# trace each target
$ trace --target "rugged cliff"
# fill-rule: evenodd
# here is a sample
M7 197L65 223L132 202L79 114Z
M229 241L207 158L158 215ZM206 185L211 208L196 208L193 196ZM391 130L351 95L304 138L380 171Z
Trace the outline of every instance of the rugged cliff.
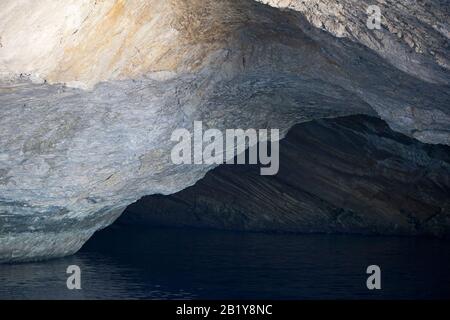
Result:
M280 128L284 134L294 124L315 119L360 114L375 116L385 120L391 128L427 143L450 144L448 48L448 3L436 1L378 1L384 18L382 30L370 30L366 25L364 1L326 1L327 5L314 1L270 1L269 5L250 0L153 0L149 1L99 0L67 1L45 0L4 0L0 11L0 261L32 260L66 255L76 252L95 231L108 225L130 204L145 195L174 193L192 185L214 166L175 166L170 160L170 136L175 128L192 128L193 120L202 120L209 128Z

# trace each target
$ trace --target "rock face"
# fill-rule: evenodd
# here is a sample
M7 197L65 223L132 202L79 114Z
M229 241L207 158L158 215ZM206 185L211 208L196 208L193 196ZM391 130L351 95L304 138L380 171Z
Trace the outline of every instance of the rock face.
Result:
M450 36L448 21L450 13L450 8L446 0L430 1L363 0L257 0L279 8L302 12L311 24L328 32L340 38L348 38L373 50L401 70L416 77L432 82L441 83L447 83L448 79L445 71L450 68L448 40ZM373 32L367 32L368 7L376 4L380 8L381 18L381 29Z
M446 146L434 146L424 144L390 130L383 121L365 116L352 116L343 118L315 121L295 126L281 143L280 156L280 172L275 176L260 176L258 165L235 166L223 165L211 171L195 185L173 195L167 196L154 195L145 197L128 208L117 223L126 224L204 227L248 231L326 232L403 235L423 235L450 236L450 148Z
M405 0L381 3L386 10L386 27L399 29L405 37L392 36L394 32L371 30L365 27L363 5L358 1L342 1L342 9L328 11L313 1L271 1L269 6L250 0L157 0L147 1L102 0L64 1L4 0L0 13L0 262L31 260L62 256L73 253L97 230L111 224L127 205L148 194L171 194L192 185L214 166L176 166L170 161L171 133L177 128L192 128L193 120L202 120L209 128L280 128L284 134L294 124L320 118L365 114L382 118L395 130L428 143L450 144L448 48L448 3L434 1L418 4ZM346 18L338 21L347 31L338 32L332 23L333 12ZM409 53L406 29L414 47L422 48ZM338 6L338 2L329 1L330 5Z

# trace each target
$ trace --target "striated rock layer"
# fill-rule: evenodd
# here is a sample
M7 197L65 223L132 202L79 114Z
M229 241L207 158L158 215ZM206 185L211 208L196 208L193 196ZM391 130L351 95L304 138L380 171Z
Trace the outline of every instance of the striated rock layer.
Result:
M375 1L371 0L256 0L275 7L302 12L311 24L340 38L348 38L373 50L402 71L430 82L447 83L448 79L446 72L450 67L449 46L450 29L448 23L450 15L450 7L447 0L430 1L430 0L413 1L379 0ZM378 5L381 15L381 29L367 32L368 8L374 5Z
M315 121L295 126L281 143L280 156L280 172L275 176L260 176L258 165L235 166L223 165L211 171L195 185L173 195L168 196L154 195L145 197L128 208L117 223L124 225L137 224L201 227L251 231L322 232L404 235L430 235L450 237L450 147L426 145L389 129L383 121L363 116L353 116L343 118Z
M363 1L329 1L328 9L312 1L270 1L270 6L251 0L85 0L81 1L31 0L3 0L0 12L0 262L31 260L62 256L73 253L97 230L110 224L126 206L145 195L174 193L192 185L214 166L175 166L170 162L171 134L175 128L192 128L193 120L202 120L209 128L280 128L283 134L296 123L317 119L359 114L376 116L386 121L391 128L427 143L450 144L448 48L448 3L436 1L414 2L404 0L379 2L385 14L383 30L369 30L365 25ZM333 12L339 15L340 32L330 21L334 19ZM393 36L395 28L406 36Z

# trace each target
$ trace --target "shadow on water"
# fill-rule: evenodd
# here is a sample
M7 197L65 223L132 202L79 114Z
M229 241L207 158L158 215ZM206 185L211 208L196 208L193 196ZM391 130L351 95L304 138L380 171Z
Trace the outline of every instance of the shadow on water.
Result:
M450 242L442 240L419 238L348 236L342 235L294 235L243 233L207 230L156 228L120 228L114 226L95 235L77 255L71 257L38 263L0 266L0 299L18 299L22 298L45 299L196 299L357 299L377 299L382 298L405 299L421 299L450 298ZM369 291L366 287L366 267L373 264L380 265L382 272L382 291ZM78 265L82 271L82 290L69 291L66 286L66 268L70 265Z

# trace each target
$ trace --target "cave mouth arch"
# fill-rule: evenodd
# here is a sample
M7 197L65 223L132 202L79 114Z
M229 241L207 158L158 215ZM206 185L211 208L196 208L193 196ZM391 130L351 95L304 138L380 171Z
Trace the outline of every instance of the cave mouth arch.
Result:
M295 125L280 143L280 173L273 177L258 176L259 165L222 165L207 173L205 177L194 185L175 194L147 196L129 206L118 220L115 225L135 225L207 228L246 231L310 233L340 233L406 235L430 235L448 237L450 233L448 214L449 203L447 195L450 189L450 147L441 145L429 145L391 130L383 120L365 115L356 115L331 119L323 119Z
M287 130L292 124L313 119L363 113L377 115L388 122L391 128L425 142L449 144L448 85L449 81L446 40L441 29L431 28L429 19L410 20L410 9L422 16L431 16L446 26L446 16L439 6L407 5L404 10L388 3L390 28L385 29L377 36L361 22L366 10L354 10L367 2L338 1L346 5L336 9L351 26L345 38L339 36L324 6L301 8L297 6L280 10L252 1L228 1L208 0L127 2L107 1L83 1L72 7L67 1L58 3L49 10L50 1L26 1L4 0L5 4L0 11L1 39L0 129L0 262L23 261L65 256L75 253L92 234L110 224L126 206L146 194L170 194L195 183L211 168L187 171L170 165L165 157L170 134L176 126L190 125L194 120L203 120L220 129L233 125L243 128L267 126ZM431 209L425 200L426 216L410 215L414 208L404 208L394 225L407 226L412 230L447 224L442 209L446 202ZM352 225L363 228L365 220L354 214L340 214L338 209L334 223L339 226L353 217ZM77 12L78 5L86 19L80 19L81 27L76 26L66 11ZM417 52L405 44L406 36L414 43L427 50ZM388 194L381 192L375 203L387 203ZM355 203L334 206L352 206L352 212L361 212ZM423 201L416 201L414 207L424 206ZM309 200L313 208L315 192ZM447 186L446 182L439 181L436 185ZM416 158L428 160L427 154ZM428 182L425 191L434 183Z

